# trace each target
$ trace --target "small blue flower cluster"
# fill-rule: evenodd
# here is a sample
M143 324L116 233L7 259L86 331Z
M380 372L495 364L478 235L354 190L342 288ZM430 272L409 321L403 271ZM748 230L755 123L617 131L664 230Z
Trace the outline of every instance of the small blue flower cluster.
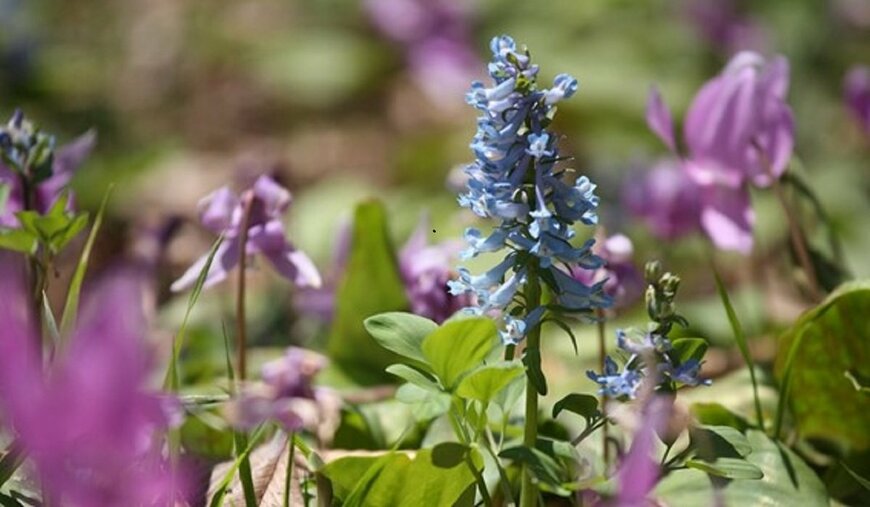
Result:
M494 58L487 68L494 83L489 89L482 82L474 82L465 100L480 111L477 132L470 146L477 159L464 169L468 177L467 192L459 197L459 203L479 216L497 221L494 229L487 237L479 229L469 228L464 235L470 247L461 254L465 260L486 252L511 250L500 263L484 274L473 277L466 268L459 268L459 279L449 283L452 295L470 293L476 305L469 310L476 314L500 312L504 319L503 341L516 344L537 324L544 312L544 308L521 308L517 311L506 311L529 276L535 276L548 285L555 295L554 305L567 312L585 312L610 305L610 298L603 293L603 282L589 286L572 277L569 270L573 267L597 269L603 262L591 252L592 239L577 247L572 244L575 222L591 225L597 223L595 185L586 177L555 167L560 160L556 136L546 130L555 115L557 102L576 93L577 80L566 74L558 75L550 89L538 89L536 81L539 66L532 64L528 51L519 51L513 39L505 35L493 38L490 47Z
M16 110L6 125L0 125L0 161L14 170L22 173L29 164L49 160L55 143L53 136L44 134L34 127L32 123L27 120L20 109Z
M629 337L625 331L621 329L617 331L617 347L630 355L622 372L619 372L616 362L609 356L605 358L604 371L600 374L591 370L587 371L587 376L600 385L599 393L612 398L626 397L631 399L635 398L643 377L647 374L646 365L651 363L655 365L660 384L664 382L675 382L690 386L710 385L712 381L699 379L701 362L696 359L689 359L677 365L669 353L671 349L671 342L665 337L653 332L635 333L640 336Z

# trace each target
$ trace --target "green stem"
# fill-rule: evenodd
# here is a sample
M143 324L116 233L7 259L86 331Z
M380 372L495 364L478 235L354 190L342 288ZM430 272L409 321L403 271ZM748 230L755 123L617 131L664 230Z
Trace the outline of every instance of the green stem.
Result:
M283 507L289 507L290 502L292 479L292 474L295 456L295 433L290 433L289 438L288 461L284 484Z
M525 412L524 445L530 449L536 447L538 418L538 394L530 373L527 369ZM523 465L520 507L533 507L537 505L538 496L532 473L528 465ZM527 308L532 309L537 308L541 302L541 292L540 283L534 270L530 268L528 276L528 282L525 289ZM540 324L531 329L526 337L526 354L532 351L540 352Z
M507 504L515 504L515 500L512 493L509 480L506 472L502 466L500 461L494 448L495 440L489 428L486 428L486 438L483 439L484 443L484 448L487 450L494 461L500 478L500 486Z
M773 179L773 186L774 191L786 217L789 229L789 233L792 245L797 255L799 263L807 278L808 285L813 299L817 302L823 300L823 295L819 285L818 279L810 257L809 251L806 239L801 230L794 212L782 188L778 179Z
M465 457L465 462L476 480L482 498L485 505L489 507L493 507L493 503L488 491L485 481L480 471L476 468L472 459L468 452Z
M244 381L247 373L246 358L247 337L246 332L246 309L245 304L247 251L246 247L248 238L248 229L250 221L253 202L254 202L253 195L247 195L241 227L239 246L239 257L240 261L238 273L237 296L236 304L237 330L237 364L239 380Z
M605 313L603 309L596 309L599 356L599 371L604 372L606 359L607 355L606 350L606 330ZM609 466L610 460L610 455L608 443L608 439L609 435L608 426L604 424L602 435L602 453L605 469ZM600 406L603 414L606 409L607 397L603 392L600 396Z

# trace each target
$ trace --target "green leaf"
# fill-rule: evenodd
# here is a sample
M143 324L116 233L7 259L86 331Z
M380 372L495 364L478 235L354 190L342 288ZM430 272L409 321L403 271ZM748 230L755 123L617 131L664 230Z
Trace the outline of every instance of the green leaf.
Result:
M456 389L456 394L462 398L477 400L485 404L489 403L500 391L506 387L515 379L523 375L524 371L522 364L517 361L503 361L492 364L481 366L463 378Z
M248 441L244 449L240 450L238 455L218 484L215 492L209 502L209 507L218 507L222 505L228 488L233 478L243 463L247 461L256 444L265 431L265 427L261 427L255 433L253 437Z
M686 467L697 469L709 474L735 480L754 480L761 479L764 475L762 471L756 466L749 462L740 458L719 458L711 462L691 459L686 461Z
M700 362L703 359L708 347L707 341L702 338L679 338L672 341L672 348L669 354L678 361L678 365L693 359Z
M9 184L5 182L0 182L0 215L5 214L6 207L10 193L11 193L11 188Z
M480 365L493 348L496 342L497 330L492 320L481 317L451 321L444 324L424 339L422 346L424 356L434 372L448 390L454 389L463 376Z
M32 232L24 229L4 229L0 231L0 248L19 252L30 255L34 254L38 245L37 238Z
M52 235L48 243L50 248L55 254L61 252L73 238L75 238L87 225L89 217L89 213L79 213L70 219L70 221L66 227Z
M864 280L847 283L830 295L823 303L803 314L794 325L780 336L778 350L787 352L776 356L774 371L781 380L781 398L776 420L777 434L781 428L787 401L796 424L802 436L832 440L857 451L870 449L870 434L866 430L870 425L870 399L855 388L843 372L851 372L853 376L860 378L870 377L870 301L870 281Z
M68 288L66 300L61 320L61 324L60 328L61 336L68 336L74 327L77 316L81 290L92 250L96 240L97 235L101 227L109 198L112 192L113 187L110 186L104 195L89 235L81 254Z
M695 468L677 470L664 477L653 494L661 503L669 505L723 505L727 507L739 507L755 505L818 507L827 507L829 503L825 487L812 469L799 457L785 446L771 439L759 430L748 430L746 437L753 451L745 459L763 472L763 478L756 480L711 481L708 474Z
M443 468L452 468L461 464L470 450L468 446L457 442L443 442L434 447L431 454L432 462L436 467Z
M840 462L840 466L857 482L862 486L865 490L870 491L870 481L863 477L853 470L843 462Z
M757 422L762 431L764 430L764 420L760 400L758 394L758 383L756 377L754 365L748 348L748 344L739 320L732 305L726 289L718 273L714 267L713 272L716 284L717 290L725 310L734 335L735 340L749 371L753 389L753 397L755 406Z
M691 413L704 425L723 426L728 426L736 429L741 432L745 432L749 425L745 419L731 411L719 403L695 403L690 406Z
M743 458L751 453L752 449L747 439L740 431L728 426L701 426L695 428L691 428L689 433L692 445L696 450L699 458L706 461L711 462L719 458L727 457L732 458Z
M413 459L402 453L393 453L378 457L350 457L338 459L327 464L321 471L331 482L334 495L347 507L352 505L393 506L401 507L471 505L457 503L469 487L474 486L475 478L467 466L441 467L435 464L434 450L425 449L417 452ZM483 470L483 461L479 453L465 447L471 454L471 460L477 470Z
M542 370L542 365L540 349L536 347L526 349L522 360L528 371L528 377L532 384L540 395L546 395L548 390L546 378Z
M451 401L450 395L443 393L421 388L413 384L408 383L400 386L396 393L396 399L401 402L412 405L414 418L419 421L425 421L433 419L447 413L450 407Z
M375 314L406 309L408 305L403 283L399 274L393 245L388 232L386 212L382 204L374 200L359 204L355 210L350 252L345 273L336 294L336 310L327 346L330 357L338 367L357 382L370 385L393 381L393 377L383 372L387 366L400 361L397 354L380 346L365 329L364 320Z
M571 393L555 403L553 407L553 418L555 418L563 411L568 411L580 415L588 421L600 415L598 408L598 399L594 396L587 394Z
M386 368L387 372L400 378L408 382L424 389L440 393L441 389L437 382L422 372L410 366L403 364L395 364Z
M499 453L499 457L511 460L517 463L525 465L529 467L535 477L540 481L547 484L558 487L562 485L561 474L561 468L557 461L552 457L538 449L525 446L517 446L506 449Z
M422 343L425 337L435 331L439 327L436 323L428 319L413 314L402 312L387 312L367 318L364 322L365 327L368 332L381 346L402 356L426 364L422 350Z

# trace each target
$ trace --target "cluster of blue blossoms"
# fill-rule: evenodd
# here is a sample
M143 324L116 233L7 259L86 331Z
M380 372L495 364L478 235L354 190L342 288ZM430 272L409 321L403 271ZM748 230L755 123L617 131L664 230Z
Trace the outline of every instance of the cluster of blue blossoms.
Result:
M595 186L588 178L556 167L560 159L556 136L547 130L556 112L556 103L575 94L578 80L566 74L557 75L550 89L538 89L536 81L539 66L532 64L528 51L519 51L513 39L505 35L494 38L490 45L494 60L487 66L494 85L488 88L481 82L474 82L465 100L480 111L478 130L470 146L477 159L464 169L468 177L467 192L459 196L459 203L481 217L497 221L489 236L474 228L467 229L464 236L470 247L461 254L465 260L487 252L509 251L500 263L485 273L474 276L466 268L459 268L459 279L448 283L452 294L470 294L475 305L467 310L476 314L500 314L504 320L502 339L507 344L517 344L541 320L545 307L529 308L516 295L531 275L537 277L551 289L555 297L549 308L564 312L583 313L610 305L610 298L603 293L603 282L589 286L572 276L572 268L597 269L603 261L591 252L592 238L578 247L572 244L575 222L590 225L597 224Z
M621 328L617 333L617 346L628 355L623 371L619 372L617 364L610 356L606 357L603 372L599 374L591 370L587 371L587 376L600 385L599 393L611 398L626 397L632 399L636 397L642 379L651 372L647 371L650 364L654 365L659 385L664 383L673 382L689 386L710 385L712 381L699 379L701 362L693 358L676 364L670 353L672 346L668 338L654 332L633 332L631 337Z

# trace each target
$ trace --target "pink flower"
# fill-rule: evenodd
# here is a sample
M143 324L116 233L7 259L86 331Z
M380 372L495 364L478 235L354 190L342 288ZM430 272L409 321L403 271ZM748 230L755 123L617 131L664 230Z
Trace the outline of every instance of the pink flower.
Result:
M633 262L633 245L630 239L622 234L615 234L596 242L592 251L604 261L603 266L594 270L579 268L575 269L573 273L574 278L589 286L605 280L603 292L614 299L614 307L623 307L629 305L641 294L644 282L640 273Z
M2 262L0 323L4 332L0 341L0 406L9 430L17 435L50 496L64 505L91 507L126 505L134 506L164 504L173 483L168 468L153 444L152 434L167 423L159 398L145 390L149 369L147 357L142 348L142 334L145 328L141 299L142 282L129 271L118 271L97 287L83 307L79 326L70 338L68 348L60 352L45 374L37 347L39 340L31 325L27 300L21 279L10 263Z
M246 255L260 253L271 263L277 272L300 287L318 287L321 283L319 272L307 255L294 247L286 238L282 219L291 202L291 194L268 176L260 176L252 187L238 196L228 188L224 187L203 198L199 203L201 224L215 234L223 234L225 239L218 249L206 278L204 287L210 287L224 280L232 269L239 264L240 240L246 207L250 201L251 211L247 227ZM171 287L173 291L181 291L193 286L206 264L207 254L196 261Z
M850 69L846 76L844 84L844 92L846 104L850 113L853 115L858 124L866 135L870 136L870 67L862 65L856 65Z

